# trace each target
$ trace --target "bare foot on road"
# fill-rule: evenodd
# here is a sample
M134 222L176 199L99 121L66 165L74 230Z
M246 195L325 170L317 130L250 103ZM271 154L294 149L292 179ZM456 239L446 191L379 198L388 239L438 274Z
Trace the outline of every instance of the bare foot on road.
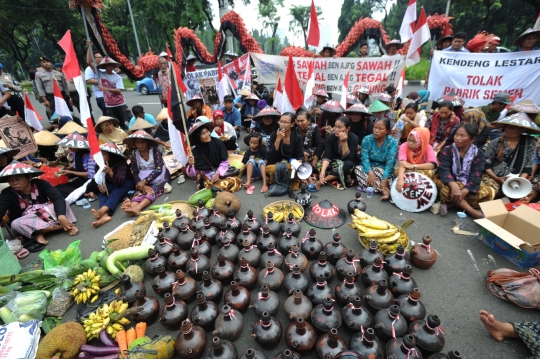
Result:
M36 234L34 238L34 240L41 244L43 244L45 245L49 243L45 238L43 234Z
M506 338L519 338L512 324L507 322L502 322L495 319L493 315L482 309L479 314L480 319L493 338L498 341L502 341Z
M106 223L110 221L111 221L112 218L107 214L100 216L100 218L96 221L92 222L92 226L96 228L97 228Z

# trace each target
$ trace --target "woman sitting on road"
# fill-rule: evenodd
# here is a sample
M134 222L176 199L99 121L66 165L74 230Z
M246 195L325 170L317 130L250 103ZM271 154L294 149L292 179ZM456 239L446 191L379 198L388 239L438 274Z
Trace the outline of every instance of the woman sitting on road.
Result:
M214 131L217 135L223 142L227 150L236 150L238 146L236 142L237 138L236 137L236 132L233 126L227 122L224 121L224 112L218 109L214 111L213 116L213 121L215 125Z
M462 120L459 122L462 124L470 123L476 126L479 130L478 134L474 142L477 147L483 149L489 137L491 130L487 125L485 115L481 109L477 108L473 108L465 111L462 116ZM450 145L454 143L455 130L453 130L446 140L445 145Z
M425 127L427 119L426 115L424 111L419 111L417 102L409 102L405 107L404 113L400 117L396 124L392 130L394 137L401 143L407 141L409 137L409 133L415 128L421 128ZM408 101L406 98L403 102Z
M360 87L357 92L358 94L358 99L365 107L369 107L371 105L372 101L370 97L370 92L368 87L364 85Z
M245 103L240 110L242 127L243 125L249 133L252 123L253 119L259 111L257 104L259 99L256 95L252 94L244 99Z
M273 132L277 131L279 127L278 122L281 116L282 115L270 106L266 106L257 113L254 117L252 123L252 132L260 133L262 135L263 145L269 147L270 137ZM244 138L244 143L249 146L249 135Z
M333 130L336 121L342 114L345 111L339 102L334 100L330 100L322 104L320 108L322 112L319 116L316 123L319 128L321 138L325 139Z
M0 171L1 171L8 165L13 161L13 157L17 155L20 151L19 149L4 148L0 148Z
M296 129L297 131L303 139L304 157L304 162L311 164L314 170L317 164L317 163L321 157L324 150L324 144L322 140L316 124L310 122L309 115L306 111L302 111L296 114Z
M107 116L101 116L98 120L95 125L95 130L98 135L99 144L101 145L107 143L113 143L117 145L121 145L120 149L123 153L123 141L127 136L125 132L119 126L119 121L115 118Z
M430 145L432 145L437 154L445 145L446 140L452 131L454 131L460 123L459 119L453 112L453 104L449 101L441 101L439 104L438 111L433 114L426 124L426 127L430 129Z
M128 198L122 203L122 210L131 216L138 216L142 210L152 203L163 194L165 185L171 180L169 172L164 163L161 152L158 148L158 142L143 130L138 130L125 139L124 143L130 147L135 149L130 159L130 166L135 184L136 191L131 200Z
M351 124L350 132L355 134L358 138L359 144L361 144L362 140L367 136L373 133L373 123L371 120L371 114L364 105L360 104L355 104L348 108L345 112L350 118ZM360 147L359 145L355 152L360 152Z

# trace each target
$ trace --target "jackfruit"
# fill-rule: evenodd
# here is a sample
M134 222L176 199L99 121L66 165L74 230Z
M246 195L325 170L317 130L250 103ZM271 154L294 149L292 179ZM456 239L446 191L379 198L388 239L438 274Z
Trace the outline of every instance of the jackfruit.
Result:
M61 324L50 331L39 344L35 359L51 359L56 354L61 352L61 359L75 359L79 352L81 346L86 343L86 336L83 325L74 322L67 322Z

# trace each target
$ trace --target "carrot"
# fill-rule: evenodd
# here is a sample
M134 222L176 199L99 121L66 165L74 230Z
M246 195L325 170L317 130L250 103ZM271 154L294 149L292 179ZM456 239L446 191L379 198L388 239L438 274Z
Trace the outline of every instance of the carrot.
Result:
M126 331L126 335L127 343L128 349L130 345L136 338L136 333L134 328L130 328L130 329Z
M141 338L145 336L147 325L147 323L145 322L139 322L138 324L137 322L135 329L137 338Z
M119 346L120 352L120 356L121 358L125 358L124 351L126 351L128 350L127 339L127 335L125 330L121 330L121 331L116 332L116 340Z

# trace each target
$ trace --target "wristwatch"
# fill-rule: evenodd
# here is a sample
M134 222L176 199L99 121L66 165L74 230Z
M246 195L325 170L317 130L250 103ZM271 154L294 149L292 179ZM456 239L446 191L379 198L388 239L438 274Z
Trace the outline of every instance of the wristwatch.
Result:
M413 170L416 171L416 164L413 165Z

